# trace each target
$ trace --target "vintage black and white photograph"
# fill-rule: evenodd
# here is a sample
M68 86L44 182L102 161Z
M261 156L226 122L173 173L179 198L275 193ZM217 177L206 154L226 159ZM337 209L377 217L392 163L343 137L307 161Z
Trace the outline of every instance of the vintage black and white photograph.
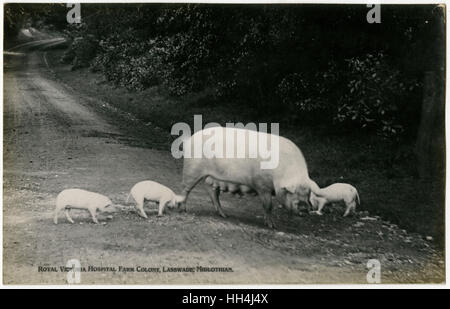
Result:
M446 4L166 3L102 3L3 3L3 198L2 202L3 264L3 285L130 285L397 284L445 284L445 155Z

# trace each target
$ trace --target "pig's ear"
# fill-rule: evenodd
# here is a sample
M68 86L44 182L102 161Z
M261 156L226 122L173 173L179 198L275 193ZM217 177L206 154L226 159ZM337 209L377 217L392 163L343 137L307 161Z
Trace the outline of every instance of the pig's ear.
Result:
M185 197L180 195L175 195L174 199L175 203L180 203L184 201Z
M290 186L288 185L283 187L282 186L281 190L289 193L294 194L295 192L295 186L291 185Z
M290 179L283 179L274 185L276 186L274 187L278 187L280 192L285 193L289 193L294 194L296 191L296 186L295 184L296 182Z

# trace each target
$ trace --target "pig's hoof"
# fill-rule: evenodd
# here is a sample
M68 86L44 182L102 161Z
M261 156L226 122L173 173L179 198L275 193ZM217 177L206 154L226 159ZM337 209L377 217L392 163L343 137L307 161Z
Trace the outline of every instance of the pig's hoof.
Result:
M157 214L158 219L159 218L164 216L161 214Z
M324 215L323 214L322 212L318 211L316 211L316 214L320 216Z
M226 214L224 212L220 211L219 210L219 215L223 218L227 218Z
M139 213L139 217L140 216L144 218L148 218L148 216L144 213Z

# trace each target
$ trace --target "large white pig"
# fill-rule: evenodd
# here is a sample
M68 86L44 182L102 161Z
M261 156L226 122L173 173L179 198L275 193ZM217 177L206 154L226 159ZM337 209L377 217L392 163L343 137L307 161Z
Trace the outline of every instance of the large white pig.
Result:
M214 205L221 216L225 217L219 201L220 187L213 183L226 184L228 188L239 188L242 193L246 191L255 191L261 199L265 213L265 223L271 228L275 227L272 217L272 194L288 209L298 213L298 203L303 202L307 203L311 191L319 193L319 187L309 178L307 166L303 155L299 148L292 142L285 138L262 132L251 131L246 129L215 127L198 131L184 142L183 147L184 158L183 175L183 184L184 188L181 194L184 207L189 194L196 184L205 179L212 185L208 186L208 192ZM261 168L269 159L267 153L277 158L277 164L272 168ZM199 140L206 150L201 156L195 157L195 147L199 148ZM224 156L220 157L208 155L208 149L222 150ZM261 142L266 146L266 153L261 151ZM213 148L210 141L213 135L216 142ZM241 157L235 158L240 151ZM234 157L225 154L234 154Z

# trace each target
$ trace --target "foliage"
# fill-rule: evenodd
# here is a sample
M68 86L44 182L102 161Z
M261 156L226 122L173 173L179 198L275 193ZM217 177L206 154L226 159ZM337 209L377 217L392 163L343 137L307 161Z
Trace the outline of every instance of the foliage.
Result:
M382 24L368 24L365 19L367 6L261 5L256 6L248 5L163 4L157 5L127 4L82 4L82 25L65 27L66 33L73 38L73 44L64 58L76 67L87 66L103 74L109 81L132 90L141 90L157 85L164 85L175 97L212 88L218 100L239 102L260 112L267 111L270 115L283 114L290 119L310 120L322 124L375 131L391 138L407 130L414 133L415 127L410 124L420 112L421 90L420 80L425 70L440 70L444 57L442 25L442 10L433 5L412 7L384 6Z
M405 125L399 122L398 114L402 112L403 105L407 103L420 83L414 79L408 78L402 75L399 70L387 63L386 56L381 52L374 54L368 54L363 57L357 57L346 60L346 69L343 74L347 83L342 95L338 103L338 107L334 119L340 122L350 122L358 124L361 128L370 127L374 128L381 134L388 137L396 135L403 132Z
M35 4L27 3L29 4L21 3L8 3L4 5L4 36L9 39L13 39L20 29L29 26L35 26L38 24L44 24L53 26L61 29L65 27L66 23L66 17L65 4L61 3L56 3L52 4L48 3L44 4L43 3Z

